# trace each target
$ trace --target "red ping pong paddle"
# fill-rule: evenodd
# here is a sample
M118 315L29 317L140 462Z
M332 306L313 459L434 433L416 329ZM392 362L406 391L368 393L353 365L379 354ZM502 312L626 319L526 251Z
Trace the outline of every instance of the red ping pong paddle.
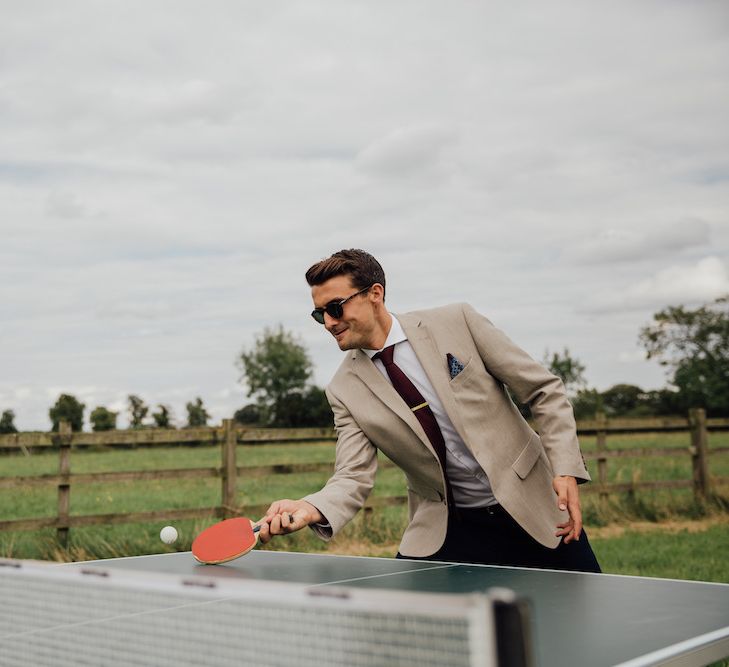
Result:
M239 517L221 521L200 532L192 544L192 553L196 560L204 564L221 564L245 555L254 548L258 540L259 525L254 526L252 521L247 518ZM291 514L289 519L293 521Z

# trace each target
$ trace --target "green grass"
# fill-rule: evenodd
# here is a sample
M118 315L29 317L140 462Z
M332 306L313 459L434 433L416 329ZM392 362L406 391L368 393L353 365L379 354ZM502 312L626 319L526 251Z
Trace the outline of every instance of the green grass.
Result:
M656 530L646 531L628 529L622 536L606 538L590 538L591 543L605 573L722 582L729 583L729 560L726 556L729 551L729 523L723 523L699 532L690 532L684 529L677 532Z
M729 506L729 488L724 487L715 498L704 504L695 502L691 489L647 491L612 496L603 504L596 494L582 494L583 512L592 545L605 573L723 582L729 582L729 520L725 520ZM59 545L54 530L0 532L0 556L52 560L84 560L189 550L194 535L217 520L212 515L208 518L173 522L181 535L176 544L168 547L157 536L167 521L73 528L66 548ZM220 504L220 480L214 478L190 480L159 480L105 484L75 484L71 492L71 513L76 515L215 506ZM271 542L261 549L309 552L323 552L392 557L408 520L406 507L383 507L367 515L361 512L332 543L324 543L307 530ZM73 450L70 469L75 473L220 466L220 450L213 447L161 447L129 449ZM608 480L691 479L691 460L687 453L688 433L609 436L609 448L677 447L676 457L615 459L608 461ZM263 505L282 496L296 498L321 488L328 478L327 472L254 478L238 477L237 502L241 505ZM331 443L286 445L237 446L238 465L248 466L333 461L334 449ZM0 490L0 520L51 517L56 513L57 493L55 486ZM57 451L0 456L0 478L57 473ZM398 469L379 470L374 496L405 495L404 477ZM693 521L704 529L694 532L664 528L659 523L649 530L634 521L666 522ZM709 467L713 475L729 477L729 453L712 455ZM729 445L729 433L710 434L710 447ZM594 437L581 440L584 452L594 451ZM608 536L615 525L628 527L622 535ZM588 462L595 479L596 461ZM729 667L729 659L713 666Z
M71 514L134 512L191 507L212 507L220 504L220 480L216 478L163 480L136 482L74 484L71 491ZM77 473L210 467L219 466L220 454L216 447L168 447L101 451L74 450L71 457L71 471ZM329 477L329 472L245 478L245 474L239 476L237 484L237 501L239 505L266 504L280 497L299 497L320 489ZM302 445L238 446L237 457L239 465L250 466L290 463L333 462L334 448L332 444L308 444ZM22 519L53 516L56 510L57 490L53 485L30 487L21 493L16 489L0 489L0 516L6 519ZM0 476L24 476L55 473L58 467L57 452L49 451L29 456L15 455L0 457ZM378 480L374 495L405 495L405 486L403 474L395 468L382 468L378 474Z
M712 529L700 535L632 534L596 541L596 549L608 572L729 581L729 575L710 553L726 553L726 545ZM71 529L69 547L63 550L56 541L54 530L0 532L0 555L27 558L62 559L98 558L170 551L157 537L163 522L152 524L132 524ZM220 480L214 478L189 480L159 480L105 484L75 484L71 491L71 515L135 512L194 507L212 507L220 504ZM603 504L596 494L582 494L583 511L588 528L639 520L662 521L678 517L698 519L727 512L729 488L723 487L716 498L704 504L695 502L691 489L670 489L612 496ZM142 447L133 449L72 450L71 469L75 473L220 466L220 450L215 447ZM406 521L405 507L380 508L367 519L361 514L329 548L306 530L282 540L275 540L268 548L317 552L328 548L374 555L393 555ZM677 456L633 459L611 459L608 463L609 481L629 481L633 479L690 479L691 471L687 433L608 436L608 448L678 447ZM329 473L306 473L254 478L238 477L237 500L238 505L263 505L282 497L297 498L321 488ZM287 445L237 446L238 465L246 466L333 461L334 447L330 442ZM55 516L58 490L52 486L0 490L0 517L4 520ZM58 468L57 452L50 450L26 456L18 454L0 456L0 478L55 473ZM373 495L378 496L405 495L405 481L399 469L380 469ZM207 520L175 521L182 536L175 549L188 550L193 535L215 520L211 515ZM712 475L729 477L729 454L715 454L710 458ZM712 433L709 447L729 445L729 433ZM584 452L595 449L594 438L582 438ZM596 462L590 461L591 473L596 477ZM702 545L694 555L690 545ZM679 559L683 565L670 564Z
M71 458L72 471L77 473L188 468L221 466L221 456L219 447L201 446L173 446L136 448L74 449ZM334 448L333 443L308 443L295 445L267 445L253 446L239 445L236 450L238 465L249 466L296 463L333 462ZM0 476L25 476L57 473L58 468L58 451L49 449L29 456L18 454L0 456Z

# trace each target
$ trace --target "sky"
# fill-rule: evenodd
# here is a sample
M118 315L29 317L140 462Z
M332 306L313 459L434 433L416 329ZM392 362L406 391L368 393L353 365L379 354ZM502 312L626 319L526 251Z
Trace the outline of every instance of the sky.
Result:
M303 276L308 266L342 248L365 248L379 259L387 273L387 304L396 313L466 300L538 360L565 348L585 365L587 385L602 390L622 381L650 389L666 386L666 372L639 346L638 333L666 305L707 303L729 290L729 4L719 1L514 2L354 1L80 1L0 0L0 410L13 409L20 430L49 430L48 410L62 392L76 395L90 411L100 405L120 412L118 425L125 426L128 394L171 406L178 425L185 423L185 404L200 396L216 424L249 401L236 360L266 328L280 325L300 338L314 361L314 382L324 387L343 358L333 339L310 318L311 296Z

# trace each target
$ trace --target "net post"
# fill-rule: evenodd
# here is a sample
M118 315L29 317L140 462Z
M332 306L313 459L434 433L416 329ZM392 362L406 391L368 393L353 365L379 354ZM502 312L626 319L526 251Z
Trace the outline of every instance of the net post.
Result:
M70 467L70 458L73 435L71 424L65 420L60 420L58 436L59 458L59 472L57 518L57 540L65 548L68 544L69 531L70 495L71 486Z
M709 491L708 448L708 433L705 408L692 408L689 412L689 420L691 431L691 445L694 495L697 502L706 501Z
M496 637L496 647L497 659L496 664L500 667L535 667L535 657L533 653L532 624L532 614L530 602L510 589L498 588L492 588L486 591L491 601L494 628Z
M236 503L237 464L236 457L237 433L235 421L231 419L223 419L224 439L222 445L221 490L222 510L223 518L228 518L234 514Z

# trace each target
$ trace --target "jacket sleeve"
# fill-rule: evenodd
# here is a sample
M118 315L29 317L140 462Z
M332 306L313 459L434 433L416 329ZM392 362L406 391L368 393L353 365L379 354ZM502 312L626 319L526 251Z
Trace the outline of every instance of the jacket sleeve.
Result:
M325 518L325 523L311 526L315 533L324 540L329 540L343 528L363 506L373 487L377 468L377 450L362 431L345 406L327 389L327 397L334 414L334 421L337 438L334 473L322 490L303 498L318 509Z
M529 406L535 421L540 438L555 475L573 475L580 483L590 480L578 443L574 414L562 381L533 359L498 329L485 317L476 312L469 304L463 304L463 311L465 320L487 371L498 380L506 385L520 402Z

